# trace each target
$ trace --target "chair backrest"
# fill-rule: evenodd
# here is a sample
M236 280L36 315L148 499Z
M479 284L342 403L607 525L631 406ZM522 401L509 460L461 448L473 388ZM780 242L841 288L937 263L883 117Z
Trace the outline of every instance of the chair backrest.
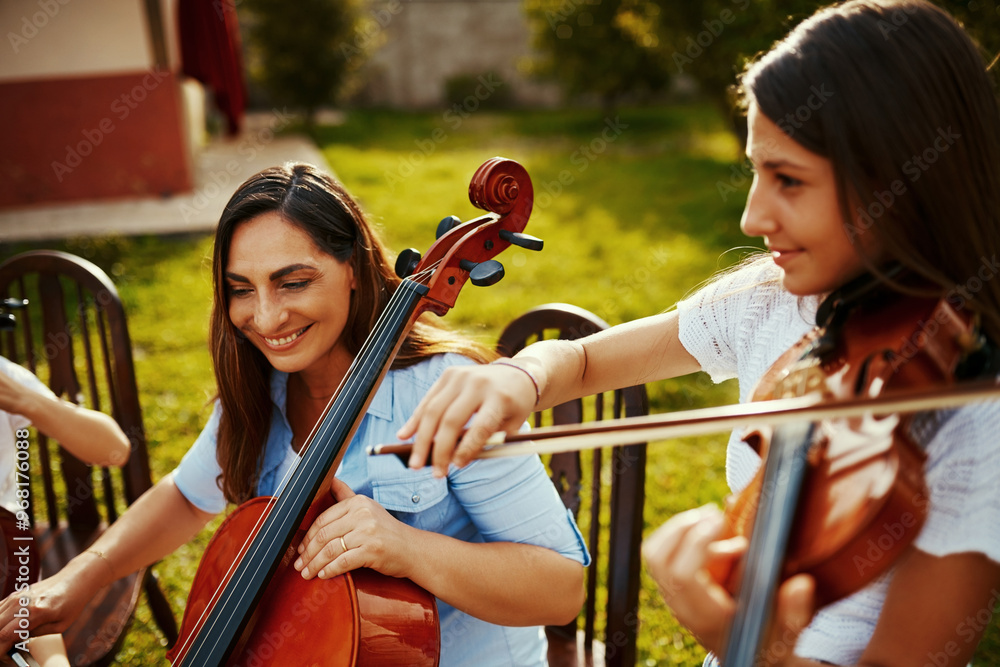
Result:
M554 454L548 462L553 481L565 504L585 527L592 562L588 569L586 603L581 615L583 627L578 629L581 618L566 626L546 628L550 643L550 664L600 664L600 653L607 666L635 665L639 619L640 551L642 532L646 458L646 444L613 447L609 458L599 448L589 453L589 462L577 452ZM545 339L577 339L608 328L608 324L590 312L568 304L547 304L533 309L512 321L500 335L497 349L503 356L511 356L530 343ZM645 387L641 385L563 403L546 413L533 414L534 425L564 424L648 414L648 401ZM595 623L600 609L597 591L604 561L606 566L603 637L595 637ZM575 649L593 655L568 657L561 652ZM608 498L603 492L602 479L610 479ZM585 491L584 481L589 476Z
M126 504L130 504L152 485L130 340L124 309L117 290L105 272L89 261L63 252L44 250L23 253L0 263L0 298L28 299L27 307L13 311L17 327L0 335L0 354L30 369L59 396L71 402L113 415L132 444L129 460L117 475L106 468L94 469L38 433L37 457L32 459L31 517L40 551L43 575L50 575L90 544ZM113 585L92 612L64 633L72 664L99 664L112 659L122 639L143 582L151 590L145 572ZM159 624L163 609L153 609ZM110 629L102 613L112 619Z

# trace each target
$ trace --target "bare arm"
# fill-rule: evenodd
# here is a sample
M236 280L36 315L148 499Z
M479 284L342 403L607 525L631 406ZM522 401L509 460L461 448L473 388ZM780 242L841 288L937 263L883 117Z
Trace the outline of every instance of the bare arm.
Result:
M679 341L677 312L673 311L620 325L576 341L549 340L530 345L509 361L524 370L500 364L452 367L445 371L398 434L401 439L414 438L410 466L416 468L423 466L433 450L432 463L438 476L444 476L449 463L464 466L481 450L489 436L496 432L516 433L531 412L589 394L682 375L700 370L700 366ZM529 375L538 383L538 404L534 384ZM470 427L461 437L467 423Z
M539 409L550 407L578 397L688 374L700 370L700 366L680 342L677 310L619 325L576 341L544 341L526 348L516 355L512 360L535 374L540 392Z
M117 423L112 417L101 412L84 408L48 395L42 394L21 385L0 372L0 409L27 417L40 432L54 439L80 459L90 464L122 466L127 460L130 452L130 442Z
M583 566L544 547L503 542L473 544L438 534L406 527L413 533L409 541L426 557L411 560L408 577L452 606L482 620L501 625L515 626L564 624L576 617L584 603Z
M76 557L57 573L30 587L28 608L32 624L31 633L37 635L62 632L78 615L86 603L102 587L142 567L150 565L189 541L213 516L194 507L179 491L168 476L144 494L85 552ZM16 620L13 615L20 607L19 599L24 594L16 592L0 603L0 648L9 647L15 640Z
M355 494L342 481L334 479L333 488L337 503L319 516L303 539L295 566L307 578L328 578L362 567L368 567L390 576L408 578L448 604L477 618L501 625L516 626L563 624L576 617L584 601L583 565L545 547L507 542L472 543L409 526L395 519L371 498Z

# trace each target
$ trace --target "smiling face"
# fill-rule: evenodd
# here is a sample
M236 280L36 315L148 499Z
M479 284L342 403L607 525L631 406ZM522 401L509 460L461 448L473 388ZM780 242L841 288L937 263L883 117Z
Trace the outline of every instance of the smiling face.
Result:
M233 233L224 273L230 318L233 324L260 350L275 369L289 373L307 372L336 373L338 378L350 364L351 356L342 339L355 282L353 269L349 263L343 263L321 250L304 230L288 222L276 212L268 212L239 224Z
M878 255L874 233L858 234L852 243L845 229L837 192L832 163L828 159L807 150L786 134L751 102L749 106L747 152L756 172L741 222L742 231L749 236L762 236L774 261L782 270L782 283L788 291L797 295L826 294L864 272L866 268L859 251L874 259Z

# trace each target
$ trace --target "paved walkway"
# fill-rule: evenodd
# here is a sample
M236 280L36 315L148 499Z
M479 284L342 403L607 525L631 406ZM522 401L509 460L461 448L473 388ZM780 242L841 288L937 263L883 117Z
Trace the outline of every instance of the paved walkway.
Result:
M59 239L76 236L96 236L114 233L130 235L209 232L213 230L227 201L237 186L250 176L264 168L288 161L309 162L331 170L319 150L311 140L302 136L274 136L267 127L265 118L248 117L245 131L237 138L214 141L196 157L194 191L172 197L106 201L63 203L14 209L0 209L0 241L13 241Z

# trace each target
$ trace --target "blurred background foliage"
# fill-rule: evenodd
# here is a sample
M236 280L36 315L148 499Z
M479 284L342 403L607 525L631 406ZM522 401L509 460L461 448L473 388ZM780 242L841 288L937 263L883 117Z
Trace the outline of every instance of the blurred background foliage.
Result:
M714 104L730 121L737 136L743 136L742 120L733 110L730 88L748 60L765 51L803 19L830 3L808 0L522 0L537 55L522 62L522 69L535 79L557 82L567 105L598 105L608 114L621 104L660 103L693 94ZM364 64L386 35L359 0L301 0L291 3L274 0L243 0L238 7L245 30L245 49L251 86L265 94L269 102L304 110L308 131L317 109L355 103ZM993 62L1000 53L1000 6L996 0L934 0L957 18L981 45L985 62ZM450 105L469 84L476 84L476 75L467 75L468 82L459 76L443 94L442 104ZM497 101L497 107L512 107L516 101L508 97Z
M336 104L357 82L356 75L370 49L377 45L377 40L364 38L362 14L360 0L297 0L290 2L279 0L243 0L239 8L243 23L246 67L249 78L273 99L302 112L308 127L312 127L318 109Z

